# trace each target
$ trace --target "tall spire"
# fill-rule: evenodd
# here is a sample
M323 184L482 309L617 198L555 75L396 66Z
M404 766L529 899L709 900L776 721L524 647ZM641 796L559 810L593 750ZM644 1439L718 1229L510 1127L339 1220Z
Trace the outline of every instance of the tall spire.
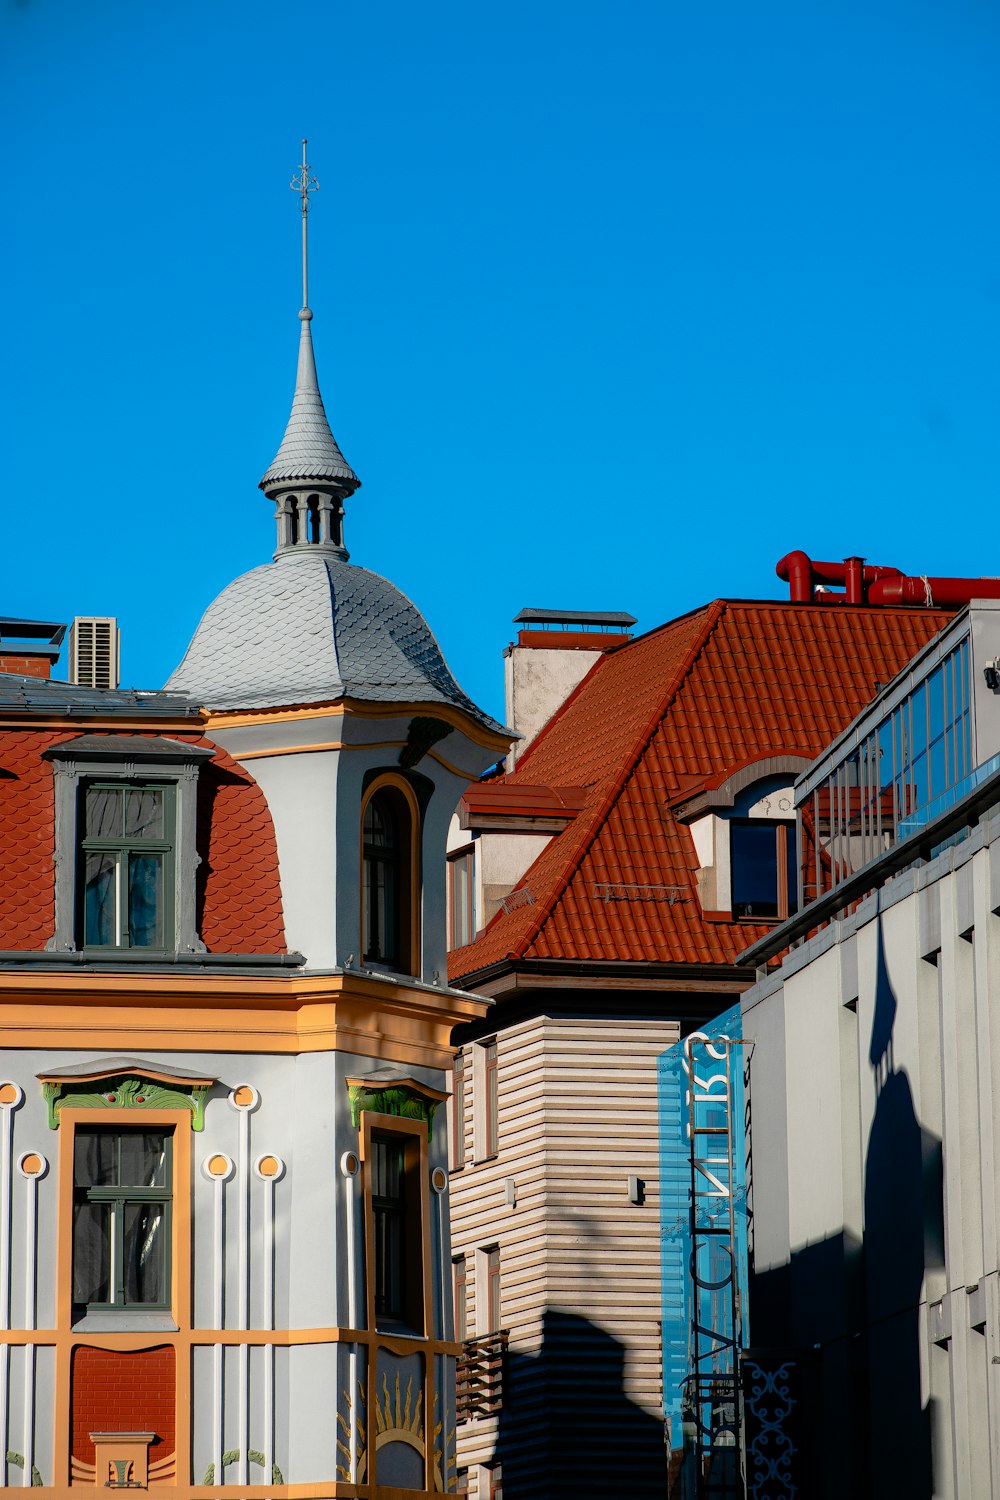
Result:
M346 559L348 555L342 541L342 500L359 488L360 481L343 456L329 426L318 385L310 325L313 315L308 303L308 229L309 195L320 188L317 179L311 173L306 154L307 141L303 138L301 166L289 185L301 196L303 305L298 315L301 323L297 373L291 413L280 448L258 486L277 503L278 549L275 555L322 550Z

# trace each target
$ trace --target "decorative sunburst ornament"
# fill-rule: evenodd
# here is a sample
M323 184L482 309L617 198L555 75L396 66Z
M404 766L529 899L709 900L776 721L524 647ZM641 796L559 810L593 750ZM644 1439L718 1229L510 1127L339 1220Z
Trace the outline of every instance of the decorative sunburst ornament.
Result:
M401 1391L400 1375L396 1372L394 1392L390 1391L387 1377L383 1372L381 1397L376 1385L374 1395L374 1444L376 1453L390 1443L403 1442L423 1458L425 1454L425 1436L423 1420L423 1390L419 1388L414 1402L412 1375L407 1381L404 1397ZM356 1417L357 1465L355 1482L363 1483L368 1468L368 1446L366 1428L366 1394L364 1384L358 1381L358 1409ZM433 1428L433 1481L435 1490L442 1493L451 1491L455 1467L453 1459L447 1458L448 1484L446 1488L441 1466L442 1452L439 1441L443 1430L443 1423L439 1420ZM337 1477L345 1482L351 1482L350 1463L350 1423L339 1410L337 1418L344 1439L337 1438L337 1447L345 1462L337 1466ZM348 1389L343 1395L350 1414L353 1410L351 1395Z

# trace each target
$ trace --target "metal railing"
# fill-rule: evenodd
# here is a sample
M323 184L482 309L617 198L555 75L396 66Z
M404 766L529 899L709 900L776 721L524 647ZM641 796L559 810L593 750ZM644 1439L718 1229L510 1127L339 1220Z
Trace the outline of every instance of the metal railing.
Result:
M462 1422L472 1418L490 1416L500 1411L503 1403L503 1387L509 1336L509 1330L499 1330L482 1336L464 1341L461 1354L458 1358L456 1375L457 1391L457 1421Z

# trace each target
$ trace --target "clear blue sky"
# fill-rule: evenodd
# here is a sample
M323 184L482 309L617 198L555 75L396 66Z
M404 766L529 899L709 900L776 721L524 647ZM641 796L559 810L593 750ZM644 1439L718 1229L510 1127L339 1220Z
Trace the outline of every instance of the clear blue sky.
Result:
M503 4L312 0L0 0L5 567L0 613L69 620L75 613L117 614L123 629L123 681L158 687L181 656L204 607L228 580L272 554L272 513L255 485L279 443L290 405L299 321L298 205L288 186L305 134L321 185L311 217L313 326L322 388L335 436L364 483L346 515L351 558L392 578L426 613L461 684L494 713L501 710L501 651L521 606L629 609L645 630L711 597L781 594L773 563L793 546L836 559L853 552L918 573L1000 573L998 526L1000 303L1000 7L992 0L530 1Z

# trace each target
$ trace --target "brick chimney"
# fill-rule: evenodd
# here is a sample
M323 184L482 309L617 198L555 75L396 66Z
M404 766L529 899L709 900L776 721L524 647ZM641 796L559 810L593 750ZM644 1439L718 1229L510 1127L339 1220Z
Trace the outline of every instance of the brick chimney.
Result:
M605 651L629 642L635 617L621 612L583 612L531 609L523 609L513 621L520 626L517 641L505 649L505 712L507 724L524 737L513 746L506 759L510 769Z
M51 676L52 665L58 660L66 629L64 624L0 617L0 672L47 679Z

